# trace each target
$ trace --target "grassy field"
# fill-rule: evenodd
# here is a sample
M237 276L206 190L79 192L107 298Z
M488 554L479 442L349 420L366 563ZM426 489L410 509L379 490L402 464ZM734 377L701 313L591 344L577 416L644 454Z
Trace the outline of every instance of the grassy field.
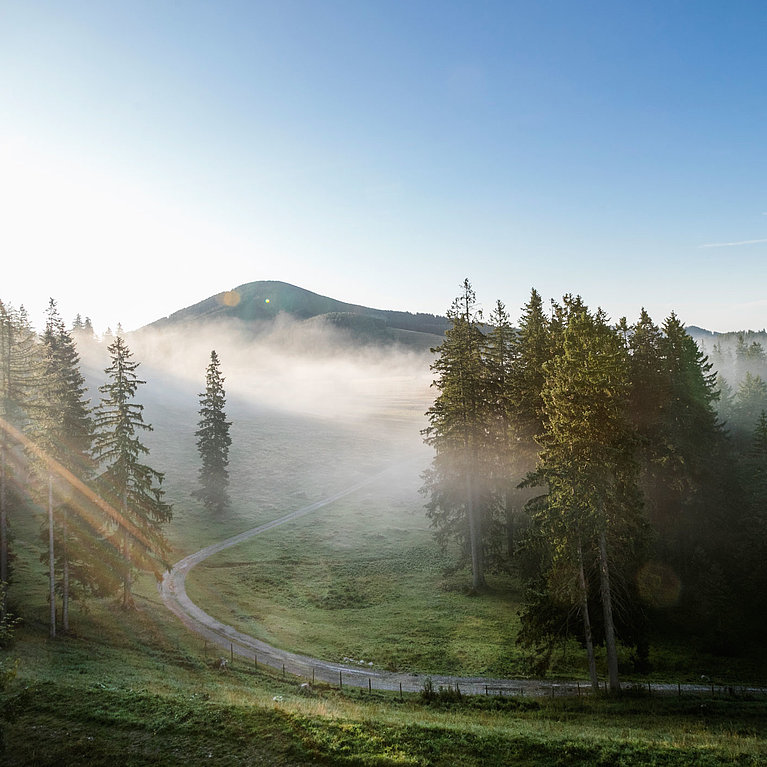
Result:
M444 575L455 554L440 552L419 505L418 476L411 473L388 476L373 485L311 515L268 532L208 559L192 571L187 580L188 595L219 619L275 645L329 660L352 658L372 662L378 668L426 673L508 675L522 675L524 660L514 641L518 627L518 593L510 577L491 578L495 590L478 598L465 593L466 572Z
M518 677L530 673L526 655L516 643L521 597L519 582L509 575L489 575L489 591L478 596L468 593L469 571L450 572L456 552L440 552L424 515L417 472L403 471L296 522L274 529L216 555L197 566L186 579L189 596L219 620L274 645L333 662L349 658L373 662L374 667L388 670L465 676ZM628 648L621 651L622 676L633 681L699 682L702 674L723 683L764 683L767 679L767 665L758 647L736 658L715 656L698 650L694 645L665 639L651 643L651 674L635 675ZM585 654L575 639L556 649L551 677L587 678Z
M13 645L0 654L0 660L19 669L0 696L3 765L336 765L759 765L767 760L767 701L703 697L543 700L404 696L319 686L303 691L299 679L285 679L237 660L226 673L217 669L214 654L162 607L153 579L144 576L136 584L137 612L123 612L109 599L73 609L71 635L48 640L46 584L38 537L42 516L34 509L13 519L16 579L9 598L23 619ZM274 643L331 658L364 658L383 668L512 675L523 671L524 659L514 643L519 595L511 579L497 577L489 594L474 598L465 592L466 573L444 574L451 559L435 547L417 493L420 455L416 454L399 472L315 514L211 559L190 577L189 592L214 614ZM149 402L146 414L157 430L151 436L152 464L167 471L166 486L176 514L168 531L176 557L317 500L411 454L418 443L416 418L398 412L361 423L282 414L238 404L232 467L234 510L224 519L211 519L190 498L196 466L190 411ZM582 654L571 646L557 665L557 673L582 673ZM703 660L666 646L668 658L686 658L686 673Z
M10 765L243 765L544 765L759 765L767 759L767 702L743 699L677 698L566 699L539 701L489 698L424 700L420 695L398 696L321 687L303 691L298 680L282 679L237 661L227 672L218 671L198 641L162 610L152 583L144 578L138 586L138 612L124 613L107 602L94 604L89 613L75 615L76 634L53 642L45 639L45 606L41 588L26 592L26 621L9 656L19 661L18 675L1 696L3 764Z

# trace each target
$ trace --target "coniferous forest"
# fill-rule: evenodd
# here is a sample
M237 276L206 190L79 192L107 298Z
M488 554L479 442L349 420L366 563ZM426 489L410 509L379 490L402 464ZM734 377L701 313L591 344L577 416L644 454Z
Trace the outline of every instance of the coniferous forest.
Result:
M163 474L140 460L149 453L140 436L152 427L142 419L143 406L134 401L138 387L144 384L136 372L139 365L121 335L106 340L110 363L105 370L100 400L94 408L87 398L75 339L93 331L78 319L69 331L51 299L44 333L37 335L24 311L0 303L0 345L3 359L0 398L0 562L4 587L13 582L13 517L26 512L29 501L46 507L47 517L42 533L50 592L50 635L55 638L58 624L65 632L69 630L70 601L119 593L122 608L132 608L131 584L136 571L149 571L159 575L167 566L167 545L162 526L172 518L172 509L163 499ZM2 619L12 622L3 601Z
M718 372L673 313L658 326L644 310L635 322L611 322L600 309L589 309L578 296L568 295L547 307L534 289L515 328L500 301L488 319L477 308L477 300L468 279L447 314L451 323L432 366L436 396L423 437L435 449L432 465L423 475L428 514L440 543L459 542L462 561L471 568L473 590L482 591L487 571L511 569L527 584L519 642L530 650L538 674L546 671L555 647L567 638L577 638L588 657L592 685L598 686L594 646L605 646L610 688L619 688L617 643L630 648L635 671L648 671L650 644L663 637L695 639L712 652L731 656L764 640L767 579L767 396L765 352L758 340L747 344L740 333L733 351L735 380ZM716 344L711 358L720 363L728 353L724 344Z

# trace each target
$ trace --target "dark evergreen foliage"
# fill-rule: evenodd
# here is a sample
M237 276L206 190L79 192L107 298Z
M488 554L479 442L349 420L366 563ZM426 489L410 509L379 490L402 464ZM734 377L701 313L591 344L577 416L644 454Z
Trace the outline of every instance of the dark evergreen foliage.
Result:
M35 441L45 454L82 481L88 482L93 474L92 448L93 426L85 382L80 371L80 359L72 335L66 328L54 302L51 298L42 343L44 370L42 382L43 402L34 426ZM79 517L68 488L60 488L59 483L53 483L51 518L55 524L51 539L48 522L44 525L43 536L47 546L53 548L40 557L46 560L53 558L55 577L55 589L62 599L62 629L69 630L69 598L81 598L98 590L98 577L101 571L96 565L103 560L103 541L98 527ZM43 492L47 493L49 468L37 465Z
M231 505L228 491L229 477L227 468L229 449L232 442L229 431L231 424L226 418L225 409L226 399L223 384L225 379L221 374L219 357L213 349L206 374L206 390L200 394L200 415L199 428L195 433L198 439L197 444L201 460L201 466L199 470L199 488L193 492L194 497L200 500L210 512L221 514Z
M162 473L141 462L141 458L149 452L139 439L140 432L151 430L151 426L143 421L143 406L133 401L139 386L145 383L135 373L139 363L132 360L132 353L119 335L108 348L111 359L111 365L105 370L109 381L98 389L104 394L96 411L95 424L94 456L102 468L98 478L98 486L103 496L121 513L123 521L112 533L112 540L121 552L122 570L120 577L123 587L122 604L125 609L132 606L131 584L133 571L137 569L153 571L158 578L166 565L167 544L162 531L162 524L171 520L172 508L163 501Z
M445 341L432 351L438 355L431 368L436 375L433 385L440 391L427 414L430 424L423 432L425 440L435 451L432 467L424 473L423 493L428 494L427 513L437 533L438 540L444 545L451 539L459 542L464 556L472 565L472 588L479 589L485 586L483 541L488 528L488 515L490 510L487 456L489 417L487 404L484 360L486 341L481 329L481 312L477 311L475 293L466 279L462 286L462 293L453 303L447 315L452 324L445 334Z
M23 431L28 429L40 405L39 389L43 370L39 344L23 307L17 310L0 302L0 417L11 426ZM11 548L11 517L21 504L23 495L16 481L24 472L17 443L3 429L0 435L0 588L11 581L13 554ZM3 587L0 596L0 617L5 616L6 607L5 596L6 591Z
M631 647L635 670L648 670L653 631L689 632L708 650L734 653L744 640L764 634L763 624L756 625L749 604L767 605L765 464L757 446L767 444L767 424L759 412L767 409L763 379L746 369L735 396L674 313L658 328L644 309L633 327L625 319L611 327L601 310L592 314L578 296L567 295L545 315L540 297L534 290L515 331L499 302L488 329L465 307L475 307L469 283L449 314L452 324L433 367L439 393L430 411L426 441L436 449L433 465L426 473L427 512L442 543L457 539L469 562L468 487L480 511L483 564L513 555L528 588L520 638L540 667L546 664L556 641L578 635L585 647L607 643L612 683L617 688L616 639ZM509 501L523 471L528 495L537 484L542 490L515 519L530 519L521 547L514 545ZM740 343L737 356L752 365L763 365L760 343ZM715 407L721 396L740 440L729 442Z

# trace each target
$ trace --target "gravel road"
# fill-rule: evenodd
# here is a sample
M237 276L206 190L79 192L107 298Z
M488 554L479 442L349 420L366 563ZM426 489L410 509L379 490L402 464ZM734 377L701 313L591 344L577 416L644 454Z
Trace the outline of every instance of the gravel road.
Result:
M165 606L190 629L224 651L221 657L228 657L232 653L258 665L265 665L309 681L319 681L331 684L390 691L417 692L422 691L427 675L396 673L357 663L338 663L310 657L273 647L215 619L193 602L186 593L185 578L192 568L212 555L267 531L310 514L381 479L388 471L372 476L340 492L303 507L284 516L203 548L177 562L158 585ZM552 696L585 694L591 690L587 680L556 682L534 679L499 679L480 677L439 676L429 675L435 688L457 687L465 694ZM727 694L732 688L708 683L692 685L653 683L650 691L664 694L696 693ZM764 693L766 688L752 687L737 687L738 692Z

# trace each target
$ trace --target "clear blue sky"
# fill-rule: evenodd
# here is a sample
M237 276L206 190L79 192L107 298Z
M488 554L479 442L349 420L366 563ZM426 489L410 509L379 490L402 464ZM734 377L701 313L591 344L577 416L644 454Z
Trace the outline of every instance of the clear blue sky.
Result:
M547 298L580 292L588 304L634 320L643 304L658 322L674 308L685 322L719 330L765 327L767 318L767 4L761 1L617 2L424 2L420 0L349 0L58 2L0 2L0 295L40 317L49 295L55 296L68 320L78 311L92 316L98 330L120 321L131 329L234 285L261 279L281 279L335 298L385 308L443 313L468 275L487 310L501 297L515 319L533 285Z

